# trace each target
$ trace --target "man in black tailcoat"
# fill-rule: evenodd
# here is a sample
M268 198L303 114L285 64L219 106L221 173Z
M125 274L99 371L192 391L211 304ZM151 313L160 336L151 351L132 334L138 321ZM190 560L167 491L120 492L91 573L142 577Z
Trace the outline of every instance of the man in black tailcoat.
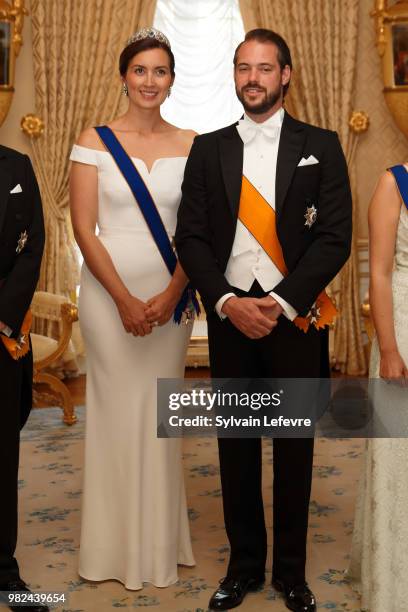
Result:
M29 336L21 333L23 322L30 305L38 280L44 244L44 225L40 194L30 160L26 155L0 145L0 335L16 341L22 347L29 342ZM14 556L17 539L18 472L20 431L27 420L32 406L32 387L33 365L31 349L18 359L13 358L0 336L0 488L1 492L0 515L0 588L3 600L8 601L5 592L29 591L20 577L18 564ZM31 605L23 608L32 612L43 612L49 608L43 605ZM21 610L18 606L8 605L11 610Z
M259 29L248 33L234 55L234 73L236 92L245 109L245 115L237 124L195 138L186 167L175 241L181 265L200 294L207 313L211 374L215 378L317 378L329 372L327 323L331 322L333 305L321 297L325 288L341 269L350 254L352 220L350 187L345 159L336 133L297 121L283 109L283 99L289 86L292 64L289 48L281 36L269 30ZM264 582L267 543L261 485L261 438L220 438L218 442L225 523L231 551L227 575L210 600L210 610L225 610L239 606L248 591L258 589ZM279 438L273 440L274 473L273 496L274 527L272 585L283 594L287 607L296 612L314 612L317 604L305 578L307 528L313 457L313 438Z

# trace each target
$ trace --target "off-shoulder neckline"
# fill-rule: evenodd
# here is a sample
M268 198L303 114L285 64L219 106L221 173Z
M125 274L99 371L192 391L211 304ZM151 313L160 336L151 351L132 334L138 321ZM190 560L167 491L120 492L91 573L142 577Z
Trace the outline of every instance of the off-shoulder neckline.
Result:
M164 160L170 160L183 159L183 160L187 159L187 156L169 156L156 158L153 163L149 170L149 168L146 162L141 158L134 156L128 156L133 160L139 161L144 165L148 175L151 175L157 163ZM92 148L77 144L74 144L74 146L83 149L94 152L105 154L111 156L111 154L107 151Z

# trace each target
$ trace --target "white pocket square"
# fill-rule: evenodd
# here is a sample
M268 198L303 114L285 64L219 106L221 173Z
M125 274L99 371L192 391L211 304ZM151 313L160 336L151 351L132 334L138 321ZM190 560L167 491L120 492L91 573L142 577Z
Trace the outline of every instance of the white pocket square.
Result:
M10 192L10 194L21 193L22 191L21 185L19 184L17 184Z
M319 163L319 160L317 159L312 155L311 154L308 158L304 158L303 156L298 165L298 167L317 164Z

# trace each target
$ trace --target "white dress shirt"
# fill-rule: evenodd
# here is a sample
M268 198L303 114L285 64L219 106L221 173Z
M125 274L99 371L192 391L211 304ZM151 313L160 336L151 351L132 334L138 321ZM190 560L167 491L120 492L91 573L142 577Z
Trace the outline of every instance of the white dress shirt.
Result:
M283 107L264 122L260 124L255 122L245 114L243 119L238 122L237 129L244 144L243 167L243 174L260 193L271 207L275 210L275 197L276 167L280 135L284 114ZM226 278L231 285L248 292L255 279L265 291L270 291L270 295L282 306L285 316L292 321L297 315L297 311L282 298L270 290L280 282L283 276L276 266L257 241L238 218L235 236L230 256L225 273ZM214 306L221 319L227 316L220 310L227 299L236 294L228 293L221 297Z
M11 328L6 325L1 331L0 333L1 333L7 336L8 337L10 337L12 334L13 333Z

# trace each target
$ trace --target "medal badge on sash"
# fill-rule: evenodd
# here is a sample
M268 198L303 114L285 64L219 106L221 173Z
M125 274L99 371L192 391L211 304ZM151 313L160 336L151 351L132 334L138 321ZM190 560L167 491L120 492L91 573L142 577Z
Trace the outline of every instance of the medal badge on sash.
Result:
M29 352L30 348L29 335L32 322L32 315L30 309L26 314L24 318L20 332L17 339L9 337L0 333L0 337L5 347L13 359L17 360L24 356ZM20 234L16 249L16 253L18 254L23 250L28 239L28 234L26 230ZM1 286L4 281L0 281L0 288Z
M18 337L17 339L11 338L4 335L0 336L5 347L13 359L17 360L25 356L29 352L30 348L29 335L31 327L32 321L32 315L30 309L26 314Z

